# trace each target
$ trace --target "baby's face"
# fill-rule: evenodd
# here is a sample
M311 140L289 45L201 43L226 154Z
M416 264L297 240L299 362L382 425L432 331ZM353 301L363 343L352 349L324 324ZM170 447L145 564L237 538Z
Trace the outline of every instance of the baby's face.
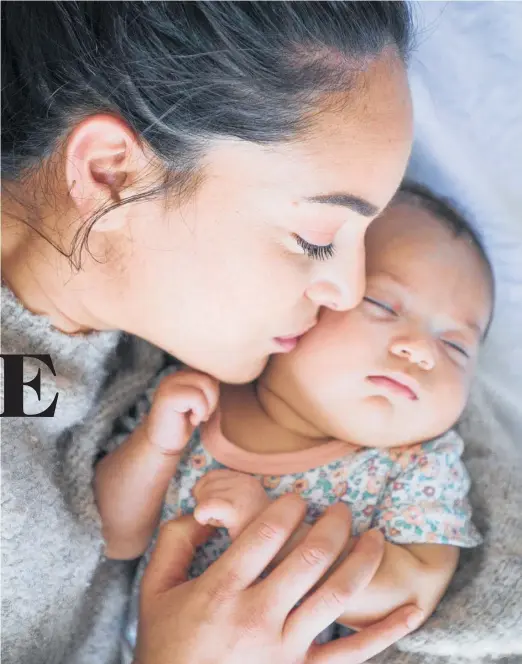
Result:
M282 398L323 434L360 445L383 448L423 441L440 435L454 424L465 406L481 340L489 321L492 305L490 275L467 238L456 238L443 224L429 213L403 202L392 207L370 226L366 237L367 285L365 298L357 308L345 313L323 311L318 325L302 339L294 352L274 358L259 381Z

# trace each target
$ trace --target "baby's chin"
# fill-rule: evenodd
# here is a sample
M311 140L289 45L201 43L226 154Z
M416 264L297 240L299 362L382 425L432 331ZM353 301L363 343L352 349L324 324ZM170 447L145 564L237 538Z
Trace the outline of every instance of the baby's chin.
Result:
M415 444L420 442L419 438L415 438L403 432L391 432L388 430L373 428L370 430L360 430L354 431L346 438L352 444L361 448L389 449L397 447L401 447Z
M412 436L409 432L393 431L374 428L370 431L366 430L353 431L349 436L343 438L359 448L388 449L413 445L428 440L427 436Z
M419 417L418 422L412 421L412 413L403 412L384 398L378 397L372 397L346 411L347 415L344 422L338 422L337 426L332 421L332 428L337 429L333 433L335 437L360 447L386 449L414 444L435 438L444 433L447 429L434 431L429 422L424 421Z

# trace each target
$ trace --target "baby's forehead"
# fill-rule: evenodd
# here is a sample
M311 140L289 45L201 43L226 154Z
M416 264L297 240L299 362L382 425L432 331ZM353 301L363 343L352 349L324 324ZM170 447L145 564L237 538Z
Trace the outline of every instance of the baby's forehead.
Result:
M452 312L453 317L475 318L483 329L487 326L493 307L492 279L487 265L471 239L465 235L456 236L454 232L428 211L401 203L392 207L371 225L368 231L366 244L367 258L367 277L369 284L381 283L414 293L418 297L423 297L435 307Z
M469 251L480 262L494 292L494 278L493 269L479 233L473 226L454 205L451 201L437 197L426 188L420 185L406 181L397 193L392 201L376 221L375 225L371 228L369 237L386 227L380 225L384 221L393 234L401 232L407 242L417 230L422 234L438 228L439 232L438 237L434 234L432 238L434 244L438 245L441 235L445 233L456 240L462 240Z
M387 262L391 259L397 262L412 261L427 269L432 262L447 263L447 268L451 268L451 260L457 254L463 255L469 263L480 265L484 273L491 273L489 262L475 239L465 230L458 230L428 209L412 203L400 201L389 206L369 227L365 239L366 256L368 265Z
M370 270L376 265L396 262L400 265L406 261L418 262L421 257L437 255L445 247L449 244L449 232L431 214L424 210L419 210L409 205L401 203L388 208L376 219L371 223L367 231L365 242L367 266Z

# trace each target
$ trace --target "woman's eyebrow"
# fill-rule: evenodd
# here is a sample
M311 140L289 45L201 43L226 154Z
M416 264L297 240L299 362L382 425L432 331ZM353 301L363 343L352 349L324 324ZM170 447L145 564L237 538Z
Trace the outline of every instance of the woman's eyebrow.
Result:
M308 197L305 200L316 203L346 207L363 216L368 217L374 217L379 213L380 209L379 207L357 196L345 193L330 193L332 194L327 194Z

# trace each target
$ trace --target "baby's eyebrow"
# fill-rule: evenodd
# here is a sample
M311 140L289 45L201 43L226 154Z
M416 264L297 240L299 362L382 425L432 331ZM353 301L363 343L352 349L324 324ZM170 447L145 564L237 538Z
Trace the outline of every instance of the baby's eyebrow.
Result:
M479 339L483 336L484 332L481 327L481 326L476 323L472 321L466 321L465 323L465 327L475 333Z
M368 281L376 280L381 279L385 279L386 281L390 281L401 288L410 291L410 286L406 282L394 274L387 272L380 271L380 272L369 273L366 275Z

